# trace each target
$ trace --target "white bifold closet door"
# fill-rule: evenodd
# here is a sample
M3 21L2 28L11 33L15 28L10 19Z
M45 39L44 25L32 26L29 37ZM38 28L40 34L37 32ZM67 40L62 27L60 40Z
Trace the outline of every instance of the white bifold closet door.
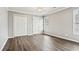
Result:
M44 32L43 31L43 18L38 16L33 16L33 34L36 34Z
M27 20L28 18L27 23L27 33L28 35L32 35L33 33L33 22L32 17L34 16L28 15L28 16Z
M13 17L13 35L16 36L21 36L29 34L27 32L27 16L18 14L14 14Z

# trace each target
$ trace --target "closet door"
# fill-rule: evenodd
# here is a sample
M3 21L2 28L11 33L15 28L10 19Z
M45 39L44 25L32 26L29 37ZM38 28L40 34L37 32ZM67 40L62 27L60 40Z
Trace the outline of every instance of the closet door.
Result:
M28 35L32 35L33 31L33 23L32 18L34 18L30 15L28 15L27 20L28 18L27 23L28 21L27 26L27 31Z
M38 24L38 31L39 33L43 33L43 18L41 17L39 17Z
M39 18L34 16L33 17L33 34L37 34L38 32L38 22Z
M27 35L27 17L24 15L14 14L13 17L13 32L14 36L20 36Z
M43 18L42 17L34 16L33 17L33 34L36 34L44 32L43 31Z
M48 32L49 30L49 21L47 16L45 17L44 18L44 32Z

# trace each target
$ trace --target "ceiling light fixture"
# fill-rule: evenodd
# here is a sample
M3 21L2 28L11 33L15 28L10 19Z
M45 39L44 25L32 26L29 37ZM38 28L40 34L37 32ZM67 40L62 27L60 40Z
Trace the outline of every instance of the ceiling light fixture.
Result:
M39 12L43 11L41 10L43 9L38 9Z
M41 12L42 11L45 9L42 7L37 7L37 9L36 7L37 11Z

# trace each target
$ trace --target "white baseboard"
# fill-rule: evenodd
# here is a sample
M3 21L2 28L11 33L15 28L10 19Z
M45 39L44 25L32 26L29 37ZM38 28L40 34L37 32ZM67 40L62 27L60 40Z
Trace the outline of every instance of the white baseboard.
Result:
M34 33L31 35L38 34L42 34L42 32L38 33Z
M71 41L79 43L79 40L76 40L69 38L58 35L46 33L45 34L52 36L54 36L60 38Z
M20 35L12 37L8 37L8 38L12 38L22 36L24 36L28 34L23 34L25 35ZM41 34L43 32L39 33L35 33L29 34L28 35L28 36L37 34Z
M0 51L2 51L8 39L7 39L2 46L2 49L1 47Z
M7 37L10 38L14 38L12 37Z

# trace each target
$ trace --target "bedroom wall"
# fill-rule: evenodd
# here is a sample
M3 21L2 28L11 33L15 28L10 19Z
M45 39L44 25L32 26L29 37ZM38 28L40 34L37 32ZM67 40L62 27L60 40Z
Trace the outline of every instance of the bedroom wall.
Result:
M2 50L5 44L8 39L8 15L7 8L5 7L0 7L0 50Z
M66 9L62 11L55 13L47 16L46 15L44 19L45 19L44 31L45 33L50 35L55 36L69 40L70 40L74 41L79 42L79 35L74 35L73 32L73 9L76 9L74 8L70 8Z
M8 13L8 37L11 38L13 37L13 15L12 17L13 13L9 12Z

